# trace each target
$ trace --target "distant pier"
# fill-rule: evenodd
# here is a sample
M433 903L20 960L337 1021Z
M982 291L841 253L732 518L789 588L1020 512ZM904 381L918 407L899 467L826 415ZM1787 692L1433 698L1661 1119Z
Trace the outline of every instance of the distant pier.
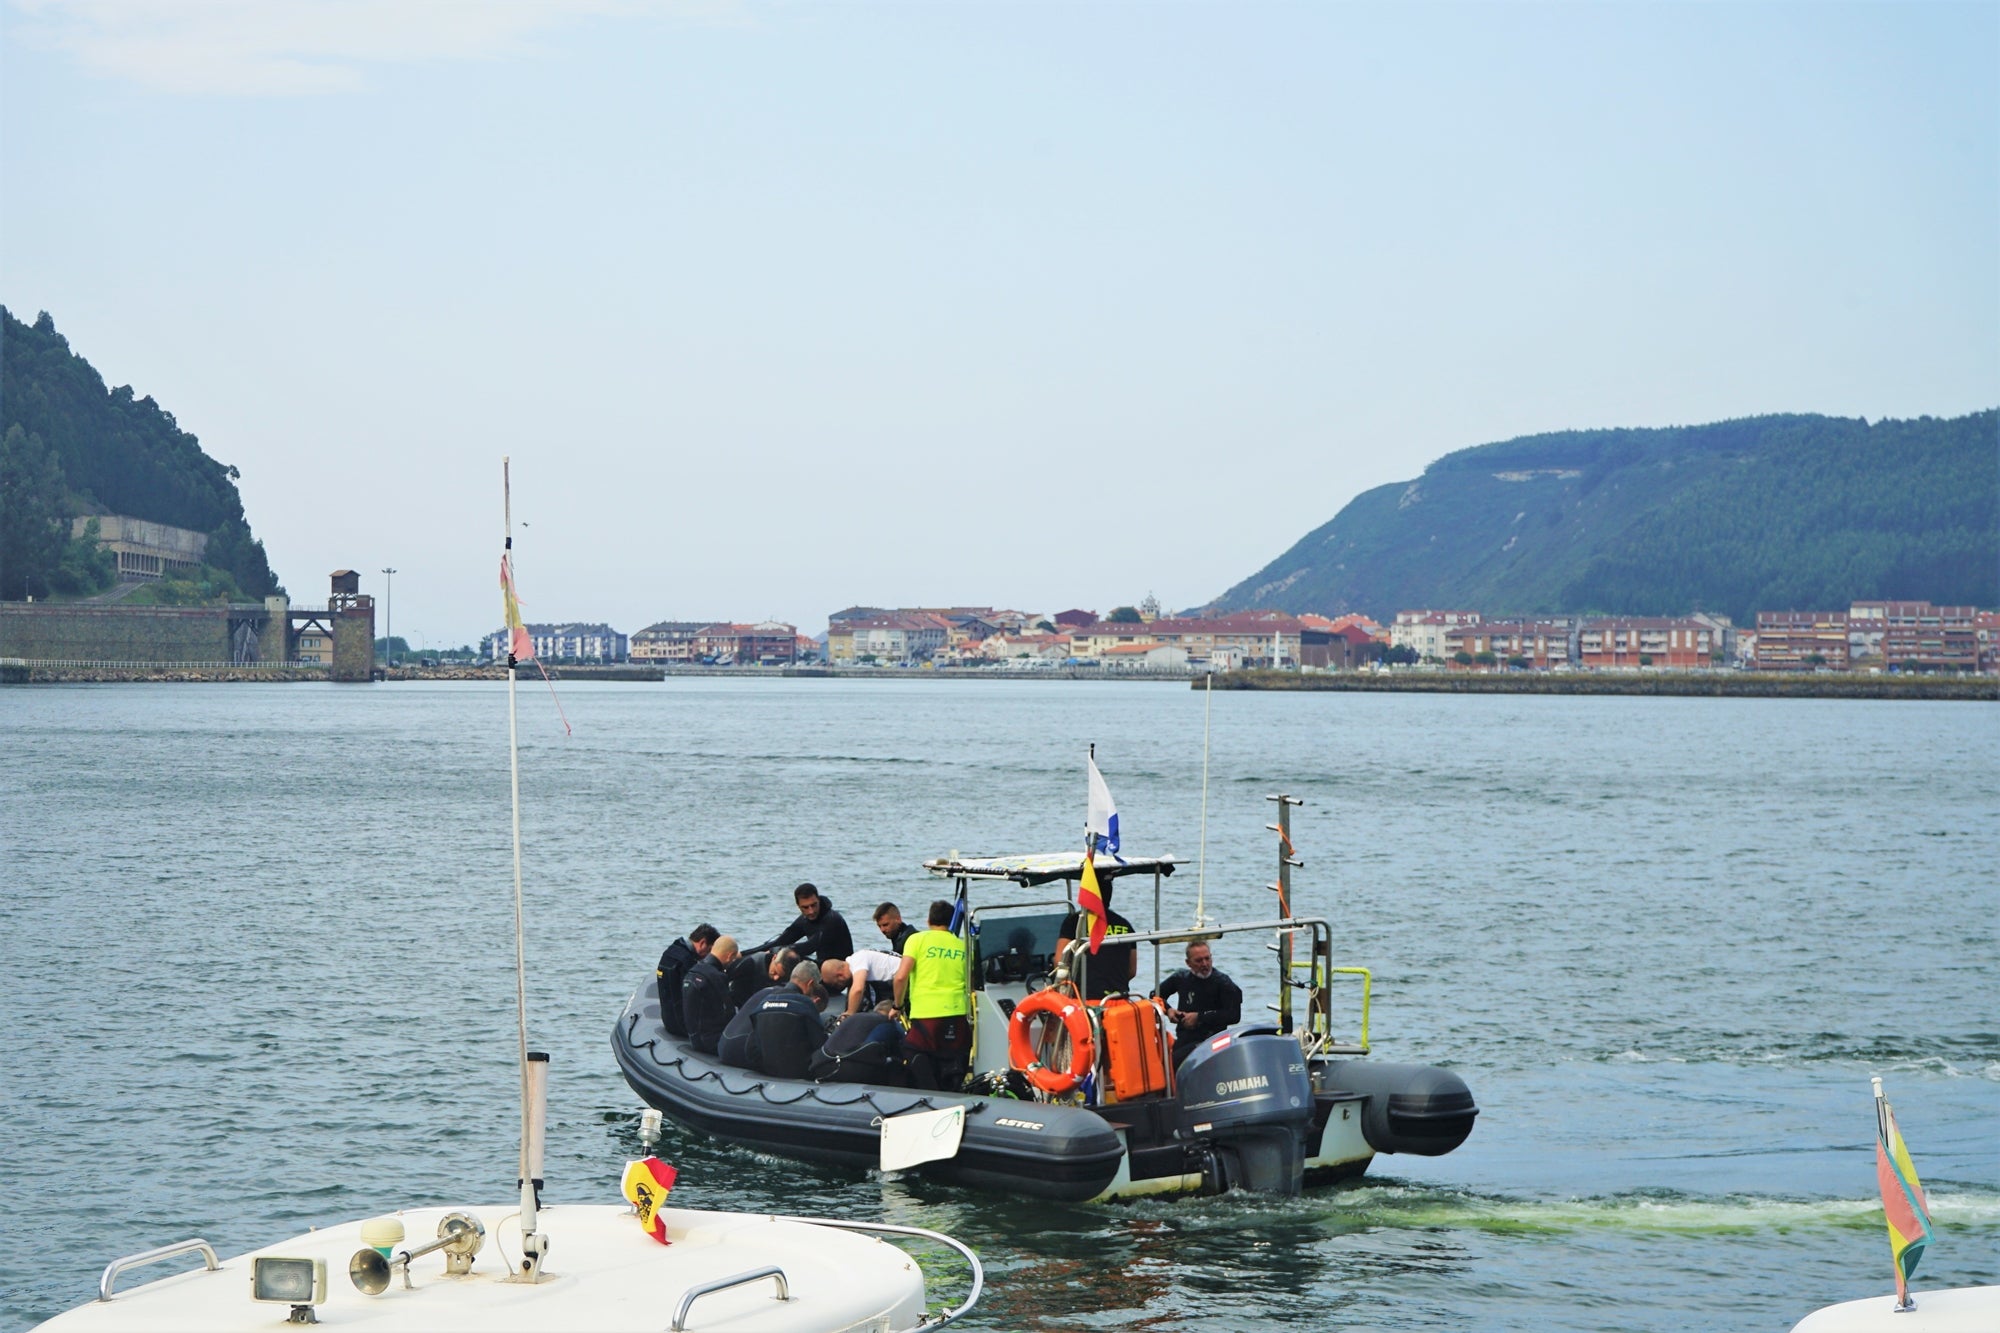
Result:
M1644 670L1593 672L1471 671L1402 670L1304 674L1284 671L1250 670L1215 674L1214 687L1219 690L1468 694L1631 695L1701 697L2000 700L2000 680L1993 677L1816 672L1796 673L1715 670L1678 672Z

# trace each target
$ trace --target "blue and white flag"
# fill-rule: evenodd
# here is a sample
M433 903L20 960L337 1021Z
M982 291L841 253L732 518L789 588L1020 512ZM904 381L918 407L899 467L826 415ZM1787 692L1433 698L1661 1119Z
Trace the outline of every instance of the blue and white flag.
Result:
M1119 821L1115 805L1103 778L1092 757L1087 757L1088 773L1088 789L1086 831L1091 851L1101 850L1115 855L1120 850Z

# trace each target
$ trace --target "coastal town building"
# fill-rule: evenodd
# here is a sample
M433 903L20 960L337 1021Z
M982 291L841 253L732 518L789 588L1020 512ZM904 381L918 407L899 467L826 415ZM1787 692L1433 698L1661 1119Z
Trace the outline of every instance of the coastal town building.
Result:
M1483 617L1476 611L1421 609L1398 611L1389 630L1391 646L1412 649L1423 660L1444 661L1451 655L1445 644L1446 633L1453 628L1478 624Z
M1100 659L1117 647L1143 642L1184 648L1191 666L1210 667L1219 652L1232 661L1250 665L1295 666L1300 662L1301 634L1306 627L1294 616L1276 611L1252 611L1214 618L1161 618L1150 623L1101 621L1071 633L1075 657L1081 660Z
M1846 670L1850 661L1849 613L1845 611L1758 611L1756 625L1755 660L1756 669L1794 671L1820 669Z
M713 622L691 621L661 621L631 634L629 642L630 661L637 663L656 665L685 664L696 660L695 644L697 637Z
M1716 652L1715 632L1711 626L1693 618L1619 617L1582 620L1577 629L1575 664L1588 668L1650 667L1681 669L1711 666Z
M2000 611L1979 611L1973 620L1978 659L1978 670L1985 674L2000 674Z
M990 661L1033 660L1056 662L1066 661L1071 655L1072 647L1071 635L1036 633L1020 635L995 635L978 644L977 658Z
M1977 608L1970 606L1934 606L1926 601L1893 601L1881 603L1856 603L1850 612L1850 625L1856 612L1881 607L1883 631L1880 643L1881 666L1893 670L1919 670L1974 671L1978 668Z
M1759 611L1755 665L1764 670L1834 669L1971 672L1980 669L1979 609L1971 606L1939 606L1920 600L1873 600L1853 602L1847 611Z
M693 646L697 661L715 665L786 665L796 660L798 637L795 626L782 622L766 621L752 624L720 623L708 625L697 633Z
M1101 659L1105 668L1111 670L1186 670L1190 661L1188 650L1180 645L1146 641L1139 641L1116 646L1106 651Z
M545 662L570 662L600 664L619 664L629 660L629 638L603 623L543 623L525 625L537 658ZM482 642L482 650L490 660L504 660L508 651L508 631L504 628L488 634Z
M829 622L827 652L829 662L835 665L929 661L941 654L948 642L952 622L937 614L918 612L893 612Z
M1326 670L1348 670L1379 660L1382 652L1388 645L1369 631L1356 617L1342 617L1349 623L1330 622L1319 616L1301 616L1298 656L1299 664L1304 667Z
M1446 659L1456 661L1461 655L1476 662L1485 654L1499 665L1521 664L1538 670L1567 666L1578 660L1580 622L1572 617L1531 620L1497 620L1453 627L1446 632L1444 643Z

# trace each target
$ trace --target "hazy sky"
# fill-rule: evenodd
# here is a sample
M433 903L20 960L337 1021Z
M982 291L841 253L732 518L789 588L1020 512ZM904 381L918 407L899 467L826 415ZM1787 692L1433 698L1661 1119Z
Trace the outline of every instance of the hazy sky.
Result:
M513 455L521 589L531 619L604 619L629 632L659 618L788 618L810 633L849 602L1107 608L1153 591L1173 608L1209 599L1366 490L1461 446L1556 428L1687 423L1774 411L1951 416L2000 402L2000 5L597 4L11 0L0 14L0 300L29 321L41 308L110 382L151 394L241 476L249 516L296 600L318 601L329 569L394 567L397 632L457 644L497 624L500 455Z

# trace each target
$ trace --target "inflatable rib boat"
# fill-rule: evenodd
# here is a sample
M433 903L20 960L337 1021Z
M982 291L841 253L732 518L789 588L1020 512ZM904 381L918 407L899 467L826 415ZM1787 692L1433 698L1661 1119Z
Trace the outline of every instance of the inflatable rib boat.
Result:
M1236 1188L1282 1194L1364 1172L1376 1153L1447 1154L1470 1134L1478 1110L1463 1080L1443 1068L1367 1060L1369 972L1330 965L1331 930L1324 920L1289 916L1262 922L1133 933L1119 943L1167 945L1243 934L1269 942L1280 963L1275 1020L1241 1022L1212 1037L1173 1067L1171 1022L1157 1002L1083 1001L1068 976L1089 966L1079 947L1058 959L1058 930L1069 911L1082 857L1058 854L929 862L925 868L956 883L960 934L967 939L974 1035L972 1092L939 1092L861 1083L820 1083L771 1077L705 1056L663 1028L653 977L638 986L613 1029L613 1051L628 1082L644 1100L680 1124L781 1156L845 1167L889 1167L886 1125L902 1117L963 1108L955 1150L913 1168L929 1178L995 1191L1072 1201L1172 1192L1214 1193ZM1361 983L1360 1035L1342 1039L1332 1029L1330 989L1341 976ZM1156 885L1175 868L1172 857L1128 857L1095 864L1099 880L1151 874ZM1041 888L1062 882L1063 900L973 903L973 887ZM1018 1075L1043 1069L1034 1052L1050 1053L1058 1090L1030 1086ZM1303 991L1305 1011L1294 1022L1293 995ZM1031 1033L1031 1016L1044 1019L1039 1044Z

